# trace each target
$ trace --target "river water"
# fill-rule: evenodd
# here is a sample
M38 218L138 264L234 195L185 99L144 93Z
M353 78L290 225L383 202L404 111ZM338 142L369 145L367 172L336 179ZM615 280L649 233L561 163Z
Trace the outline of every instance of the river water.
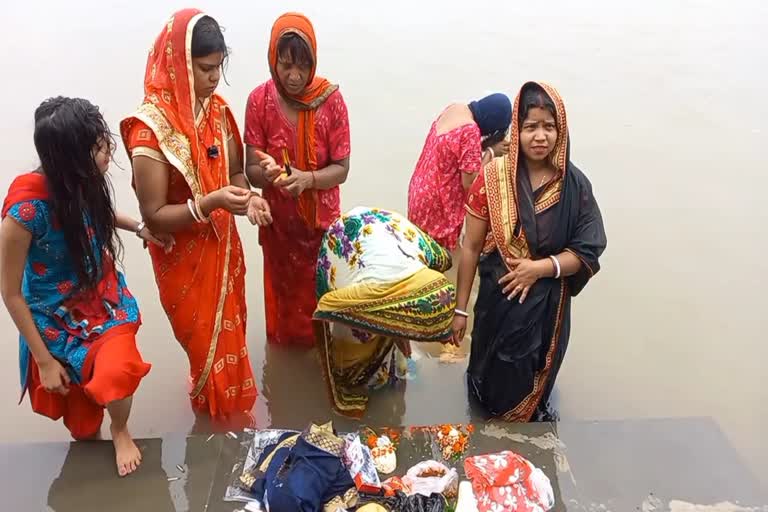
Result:
M343 209L363 204L405 211L408 180L432 120L445 105L499 91L514 95L525 80L536 79L554 83L565 99L573 143L572 158L591 178L610 236L602 272L574 302L571 344L557 386L562 419L713 416L752 469L764 476L768 469L768 446L763 435L768 418L765 276L768 241L763 195L768 185L766 173L768 42L761 34L768 21L768 6L758 1L597 2L474 2L459 8L439 1L374 3L295 1L290 8L307 13L315 24L320 47L320 73L339 83L350 110L353 152L350 179L343 189ZM37 165L32 139L32 112L42 99L56 94L87 97L100 106L113 127L140 102L146 51L168 16L181 5L165 0L44 2L14 2L4 7L2 39L4 73L0 188L5 190L14 176ZM185 397L187 364L160 307L148 256L133 237L127 237L124 262L130 288L141 302L144 320L138 344L153 368L137 393L132 421L134 433L142 437L189 430L194 420ZM330 417L314 354L264 348L261 254L255 229L240 223L248 263L249 343L262 394L256 411L260 424L300 424ZM271 4L200 1L198 5L220 20L233 53L222 92L241 118L249 91L269 76L266 59L270 25L284 7ZM469 413L461 380L465 362L443 364L423 353L417 378L404 389L380 394L372 400L368 422L401 423L463 420ZM19 407L15 328L4 308L0 311L0 329L8 334L0 347L0 405L0 443L67 439L64 427L33 414L26 402ZM138 212L122 147L112 173L119 208Z

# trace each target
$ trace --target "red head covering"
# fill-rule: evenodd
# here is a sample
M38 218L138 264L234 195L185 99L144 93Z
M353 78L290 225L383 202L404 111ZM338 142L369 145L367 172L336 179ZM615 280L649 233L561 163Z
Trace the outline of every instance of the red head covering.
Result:
M191 38L194 25L204 15L199 9L184 9L174 14L157 37L147 59L144 82L145 102L155 104L176 130L190 138L190 146L193 162L197 161L197 154L200 149L197 140L197 131L195 127L195 104L194 81L191 63Z
M219 189L228 183L228 159L237 156L242 162L242 155L228 155L223 151L225 158L209 158L207 152L211 145L226 145L226 138L221 128L228 123L240 149L241 145L240 135L226 101L216 94L211 96L207 114L210 118L203 136L196 126L194 79L192 64L192 36L195 24L206 15L198 9L184 9L173 14L156 38L148 56L144 80L144 102L137 112L120 124L124 141L128 140L133 118L139 119L149 126L157 138L162 151L173 167L181 173L190 189L193 197L200 197ZM219 210L212 212L212 219L217 235L226 228L228 214Z

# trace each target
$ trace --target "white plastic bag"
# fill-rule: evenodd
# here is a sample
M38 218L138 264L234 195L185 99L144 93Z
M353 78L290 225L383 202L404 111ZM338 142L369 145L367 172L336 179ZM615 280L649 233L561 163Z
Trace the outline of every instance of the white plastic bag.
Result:
M469 481L463 481L459 484L458 499L455 512L478 512L477 504L471 484Z
M421 462L409 469L404 478L411 490L409 495L418 494L429 497L432 493L444 494L448 499L457 496L459 479L458 474L456 470L448 467L441 463L433 460Z
M247 503L244 510L247 512L265 512L265 509L261 507L261 504L257 501L253 501L248 503Z

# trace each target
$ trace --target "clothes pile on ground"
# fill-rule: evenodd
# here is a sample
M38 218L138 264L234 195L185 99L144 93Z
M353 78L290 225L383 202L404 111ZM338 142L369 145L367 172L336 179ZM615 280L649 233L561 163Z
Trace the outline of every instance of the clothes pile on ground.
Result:
M467 481L460 482L459 472L440 461L426 460L419 462L400 475L389 476L397 469L396 446L385 436L368 436L369 443L361 442L361 433L339 435L330 423L322 425L311 424L305 431L266 430L255 432L243 461L236 466L225 500L246 502L245 510L256 512L489 512L502 510L512 512L546 512L554 506L554 497L551 485L545 474L519 455L509 451L465 458L463 468Z
M546 512L554 506L554 494L548 477L531 463L519 455L510 451L504 451L497 454L470 457L465 460L465 473L472 483L473 498L478 512L494 512L499 510L521 512Z

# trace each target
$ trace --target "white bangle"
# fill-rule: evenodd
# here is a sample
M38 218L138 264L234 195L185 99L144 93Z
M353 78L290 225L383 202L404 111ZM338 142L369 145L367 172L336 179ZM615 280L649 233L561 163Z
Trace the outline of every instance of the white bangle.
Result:
M196 197L194 201L194 207L200 222L203 223L209 223L210 221L210 216L206 217L203 212L201 206L200 198Z
M552 255L548 256L552 262L555 268L555 274L554 279L559 279L561 275L561 267L559 261L556 256Z
M135 233L137 237L141 237L141 233L146 226L146 223L143 221L141 221L137 226L135 230Z
M489 146L487 149L490 153L491 157L491 159L494 159L495 157L495 153L492 147Z
M467 312L457 308L455 310L455 314L462 317L467 318L469 317L469 314Z
M198 216L192 199L188 199L187 201L187 205L189 210L193 217L194 221L199 223L201 221Z

